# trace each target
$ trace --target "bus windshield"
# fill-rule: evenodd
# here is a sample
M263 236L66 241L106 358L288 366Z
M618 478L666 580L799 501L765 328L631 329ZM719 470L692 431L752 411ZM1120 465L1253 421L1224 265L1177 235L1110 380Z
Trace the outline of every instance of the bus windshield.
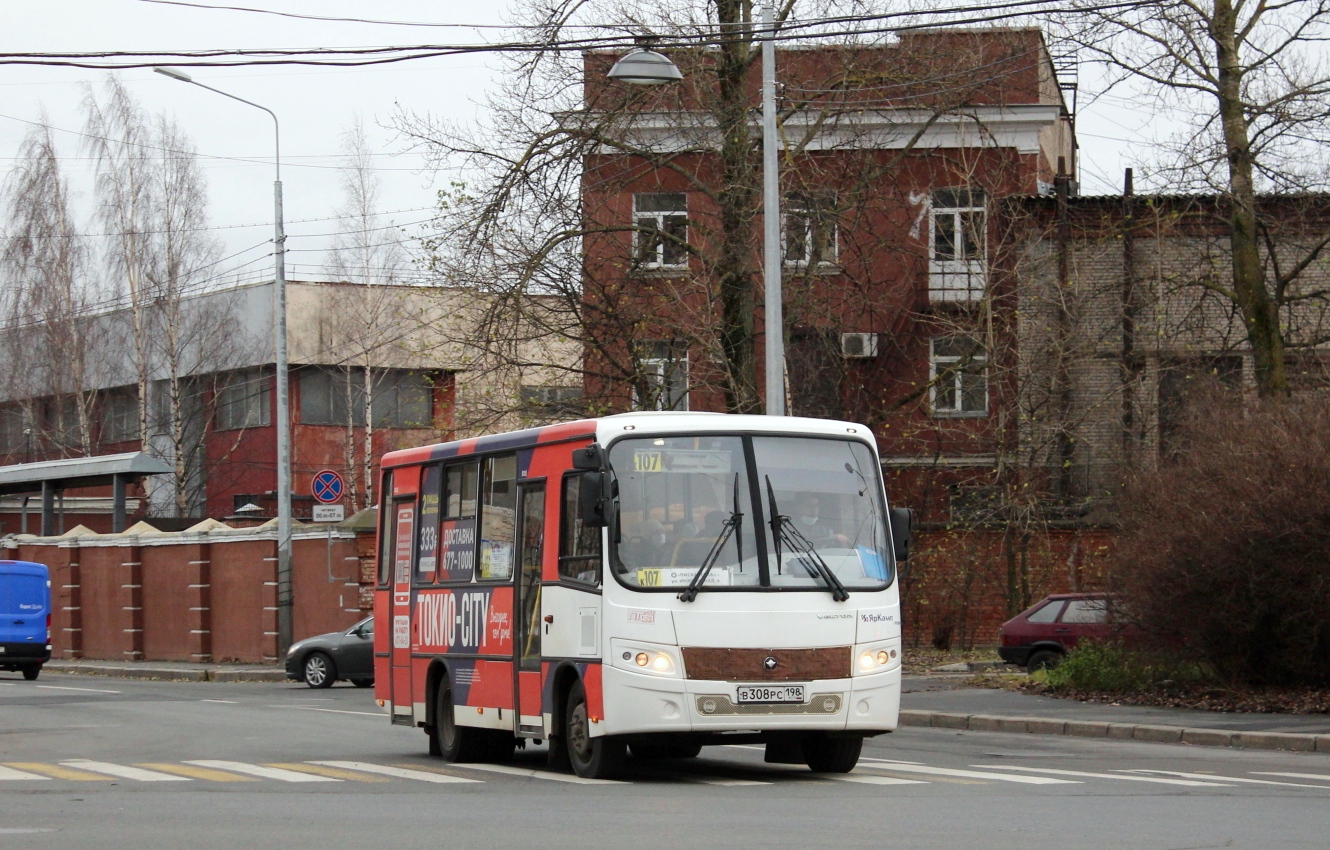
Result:
M618 580L631 588L683 590L710 559L711 565L699 587L703 592L719 589L876 590L890 584L892 560L878 468L868 447L857 441L796 436L667 436L623 439L612 445L608 460L618 488L618 511L610 564Z

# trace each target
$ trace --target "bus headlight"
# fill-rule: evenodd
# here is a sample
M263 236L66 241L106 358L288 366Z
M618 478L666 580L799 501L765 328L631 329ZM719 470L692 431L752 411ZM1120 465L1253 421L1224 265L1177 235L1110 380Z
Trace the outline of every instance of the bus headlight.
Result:
M901 663L899 641L898 640L861 645L855 648L853 670L853 675L868 675L885 671L896 667Z
M677 661L676 648L613 640L611 662L614 666L640 673L645 673L659 676L672 677L679 675L680 666Z

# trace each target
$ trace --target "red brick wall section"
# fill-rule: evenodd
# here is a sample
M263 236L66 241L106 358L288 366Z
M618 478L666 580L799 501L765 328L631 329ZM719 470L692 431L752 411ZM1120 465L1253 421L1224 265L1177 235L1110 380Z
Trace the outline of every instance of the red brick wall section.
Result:
M198 661L210 653L199 651L208 625L207 611L200 609L201 597L207 589L199 587L201 566L206 576L207 544L192 543L180 545L142 547L143 652L148 659L167 661Z
M998 627L1016 613L1051 593L1098 590L1106 588L1105 562L1113 538L1105 529L1042 529L1031 533L1023 548L1020 535L1007 536L1002 530L949 530L917 532L915 536L909 571L902 585L902 616L906 646L925 646L947 636L952 647L996 645ZM1008 603L1009 581L1014 584L1013 611Z
M212 651L215 660L254 663L277 660L276 619L276 540L218 541L211 545L211 581Z
M292 552L293 612L293 640L347 628L364 616L360 609L360 568L355 539L323 539L294 539Z

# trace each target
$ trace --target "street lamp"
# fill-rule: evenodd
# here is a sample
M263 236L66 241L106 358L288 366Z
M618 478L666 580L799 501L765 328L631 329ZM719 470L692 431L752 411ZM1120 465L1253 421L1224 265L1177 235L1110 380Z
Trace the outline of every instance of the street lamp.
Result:
M782 278L780 251L780 208L775 96L774 10L770 0L764 0L761 11L762 45L762 126L764 231L763 236L763 258L765 335L766 415L785 416ZM609 78L635 84L651 85L682 80L682 75L678 68L664 55L640 46L617 61L608 74Z
M191 84L266 112L274 122L275 146L275 171L274 194L275 227L274 250L275 263L274 310L276 392L278 545L277 550L277 607L278 657L284 656L292 641L291 506L290 429L288 407L288 381L284 247L285 240L282 189L280 173L280 131L277 116L268 108L196 81L181 71L155 66L154 71L172 79Z

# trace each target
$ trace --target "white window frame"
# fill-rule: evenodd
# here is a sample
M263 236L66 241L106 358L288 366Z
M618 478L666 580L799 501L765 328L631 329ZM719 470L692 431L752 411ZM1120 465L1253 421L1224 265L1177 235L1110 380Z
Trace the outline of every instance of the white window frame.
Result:
M989 394L987 358L974 342L977 353L968 356L956 354L938 354L938 343L965 341L957 337L941 337L930 340L929 366L930 396L930 411L935 418L983 418L988 416ZM966 409L965 404L966 391L965 378L977 378L983 382L983 409ZM953 401L950 407L939 407L939 376L968 358L967 369L954 369L950 376L950 384L947 391ZM984 364L979 369L974 364Z
M934 191L930 204L928 249L929 263L929 291L931 301L974 301L983 297L986 287L986 207L981 189L960 188ZM951 256L939 256L939 220L949 224L957 243ZM967 240L963 236L968 232L976 237L973 252L967 251Z
M686 248L662 237L652 240L652 233L666 234L670 232L668 225L683 224L682 241L686 244L688 240L688 225L687 192L644 192L633 194L633 258L637 269L658 270L677 270L688 269L689 255ZM665 210L644 210L639 208L646 197L678 196L682 201L676 208ZM676 262L671 262L669 247L677 248L681 258ZM650 240L655 242L647 257L646 244Z
M683 344L664 341L642 343L638 366L647 383L656 389L650 408L638 395L636 385L633 389L632 405L634 410L689 411L689 357L687 349Z
M838 261L838 244L839 232L833 203L820 201L816 197L793 195L783 199L781 238L781 254L785 266L793 268L817 268L834 267ZM803 238L803 249L799 256L791 256L790 235L794 226L800 226ZM823 253L814 264L812 257L820 235L826 237Z

